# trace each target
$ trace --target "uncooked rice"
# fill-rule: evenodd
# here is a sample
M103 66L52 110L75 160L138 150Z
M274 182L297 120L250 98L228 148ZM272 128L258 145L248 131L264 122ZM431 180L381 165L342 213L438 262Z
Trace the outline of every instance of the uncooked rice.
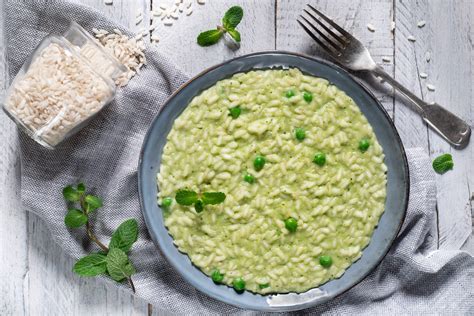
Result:
M56 43L49 43L34 60L25 74L17 76L9 91L5 103L5 108L25 126L36 138L40 138L53 147L63 140L69 132L78 126L100 110L113 97L113 82L108 83L77 56ZM92 53L88 49L85 54Z
M126 67L127 71L117 77L116 67L108 55L96 45L92 43L87 43L81 47L75 46L76 52L87 60L89 64L54 41L47 46L38 48L39 52L25 73L20 73L16 78L7 96L5 103L5 108L36 140L49 147L53 147L72 134L112 99L114 92L113 77L117 86L125 86L146 62L144 52L145 46L142 40L137 38L129 38L116 28L113 34L103 30L93 29L96 37L106 50L111 53Z
M127 67L128 71L116 79L116 84L121 87L125 86L134 75L140 70L142 66L146 64L146 58L144 53L145 45L141 38L130 38L117 29L113 29L114 33L109 33L108 31L101 29L100 30L94 29L95 36L105 48L115 56L121 63Z

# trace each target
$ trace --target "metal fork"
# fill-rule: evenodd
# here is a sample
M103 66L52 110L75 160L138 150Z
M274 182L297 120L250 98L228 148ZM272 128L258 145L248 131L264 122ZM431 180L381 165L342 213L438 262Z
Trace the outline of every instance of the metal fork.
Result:
M301 15L297 21L310 36L342 66L354 71L368 71L381 78L390 84L415 105L415 109L421 116L425 122L456 148L461 149L468 145L471 133L471 129L469 125L461 119L436 103L429 104L418 97L390 76L379 66L375 63L366 47L357 39L311 5L308 5L308 10L304 9L306 15Z

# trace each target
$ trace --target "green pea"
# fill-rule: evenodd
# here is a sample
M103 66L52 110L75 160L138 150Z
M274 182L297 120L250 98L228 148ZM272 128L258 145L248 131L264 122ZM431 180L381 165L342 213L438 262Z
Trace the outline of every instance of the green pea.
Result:
M327 255L320 256L319 261L319 262L323 267L328 268L332 265L332 258L328 255Z
M169 208L171 206L172 202L172 198L168 197L164 198L162 200L161 206L164 208Z
M241 114L241 110L240 106L236 106L229 109L229 114L233 119L237 119L240 115Z
M244 181L251 184L255 182L255 177L252 175L248 173L247 172L244 176Z
M262 170L266 162L265 158L262 156L257 156L254 160L254 167L256 171L258 171Z
M311 103L312 99L313 101L313 97L312 93L308 92L304 91L306 92L303 92L303 96L304 100L308 103Z
M263 283L265 284L260 284L258 285L260 289L264 289L269 287L271 285L268 283Z
M305 129L303 128L296 128L295 131L295 136L297 140L301 141L305 139Z
M203 204L202 199L201 201L200 199L196 201L194 205L196 212L199 213L203 211Z
M246 284L244 280L240 277L235 279L234 278L232 285L233 283L233 287L236 292L241 293L245 290L245 286Z
M326 162L326 156L325 154L320 152L315 155L313 161L314 163L320 166L323 166Z
M296 219L292 217L289 217L289 218L285 220L285 226L288 231L292 232L292 233L296 231L297 229L298 224Z
M221 272L217 269L214 269L211 273L211 277L213 281L213 282L217 283L221 283L222 282L224 278L224 274L220 273Z
M288 90L285 94L285 95L287 98L291 98L291 97L295 96L295 92L292 90Z
M368 140L370 139L364 138L360 140L358 147L361 152L363 152L367 151L370 146L370 141Z

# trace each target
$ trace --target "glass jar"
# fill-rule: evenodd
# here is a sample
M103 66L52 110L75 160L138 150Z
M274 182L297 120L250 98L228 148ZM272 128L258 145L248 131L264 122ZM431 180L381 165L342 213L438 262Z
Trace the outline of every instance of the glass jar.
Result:
M37 142L45 147L52 149L61 142L74 134L82 128L107 104L114 98L116 90L114 80L123 73L127 71L126 67L122 64L76 22L72 22L70 26L62 36L50 35L43 39L28 58L16 76L7 92L3 106L4 111L16 122L18 126Z

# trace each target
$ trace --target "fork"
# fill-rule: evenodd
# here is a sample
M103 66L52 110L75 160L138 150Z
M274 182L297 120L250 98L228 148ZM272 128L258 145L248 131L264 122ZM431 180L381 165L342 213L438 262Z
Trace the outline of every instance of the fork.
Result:
M432 127L435 131L456 148L461 149L468 145L471 133L471 127L463 120L436 103L427 103L418 97L389 75L379 66L375 63L366 47L357 39L329 18L312 6L308 4L308 9L303 10L307 17L303 14L296 20L310 36L338 63L349 70L358 71L368 71L391 85L407 98L415 106L414 108L428 125Z

